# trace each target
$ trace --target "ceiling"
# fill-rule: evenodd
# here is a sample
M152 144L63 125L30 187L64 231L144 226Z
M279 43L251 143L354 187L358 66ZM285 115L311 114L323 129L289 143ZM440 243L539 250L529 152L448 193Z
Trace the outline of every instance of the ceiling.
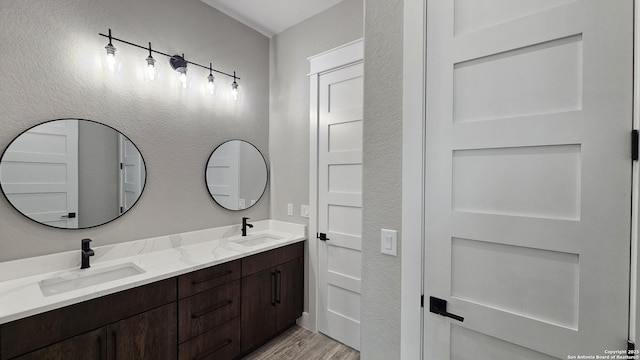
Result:
M237 20L269 37L279 33L286 29L315 15L341 2L343 0L200 0Z

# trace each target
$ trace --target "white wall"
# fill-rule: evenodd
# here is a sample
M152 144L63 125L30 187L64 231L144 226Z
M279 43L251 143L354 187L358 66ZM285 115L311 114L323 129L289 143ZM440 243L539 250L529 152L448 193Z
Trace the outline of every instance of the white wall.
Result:
M401 272L402 234L398 235L398 257L380 254L380 232L382 228L400 230L402 223L402 174L403 38L403 0L367 0L365 8L365 68L363 168L363 249L361 331L361 359L400 359Z
M104 226L87 230L58 230L37 224L21 215L10 206L4 197L0 197L0 262L79 248L80 238L91 237L96 246L173 233L239 223L243 215L257 220L269 217L269 198L268 194L254 207L244 212L231 212L218 207L207 193L204 176L207 157L216 146L229 139L244 139L253 143L268 157L269 39L197 0L112 0L108 1L92 0L9 0L0 2L0 76L2 83L0 90L0 149L4 149L15 136L35 124L52 119L70 117L91 119L111 126L128 136L139 147L147 166L147 186L137 205L123 217ZM185 53L187 58L199 63L214 62L214 66L226 71L238 71L243 92L241 102L231 104L223 96L213 99L205 96L199 82L209 74L203 69L191 68L195 86L183 93L168 82L174 74L164 56L156 56L161 67L161 82L154 84L142 81L141 67L147 54L144 50L116 43L117 55L123 59L122 71L115 76L102 71L101 64L105 56L106 39L97 35L110 27L114 36L145 45L149 40L157 50L170 53ZM230 86L230 79L217 75L222 94Z

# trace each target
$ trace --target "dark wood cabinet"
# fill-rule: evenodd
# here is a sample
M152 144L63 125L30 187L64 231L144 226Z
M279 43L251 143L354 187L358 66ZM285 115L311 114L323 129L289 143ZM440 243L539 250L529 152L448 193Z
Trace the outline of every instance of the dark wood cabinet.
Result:
M276 331L275 326L275 296L274 292L275 284L275 273L270 269L242 278L242 331L241 335L242 353L246 352L266 340Z
M179 328L178 341L179 345L178 354L179 359L193 359L204 360L208 359L223 360L231 360L237 358L240 354L241 260L231 262L187 274L179 277L179 309L178 320Z
M294 260L276 267L276 286L277 290L276 297L276 303L277 307L275 324L277 332L290 327L302 315L304 299L304 262L302 258Z
M0 360L67 360L72 359L95 360L167 360L171 359L228 360L236 359L264 343L293 324L303 311L304 244L300 242L194 272L105 296L0 325Z
M176 302L169 304L117 322L107 326L107 360L172 360L177 358Z
M102 360L106 359L106 329L105 327L80 335L71 338L19 357L14 360L67 360L72 359L95 360Z
M56 346L59 342L68 341L73 338L127 318L176 301L176 278L172 278L65 307L4 324L0 326L0 360L6 360L41 349L46 352L45 347ZM172 320L175 324L175 315ZM100 338L103 343L106 339Z
M303 283L304 269L302 244L301 243L274 250L243 259L241 334L242 353L246 353L257 347L295 323L296 319L302 315L303 307ZM245 272L256 272L246 276Z

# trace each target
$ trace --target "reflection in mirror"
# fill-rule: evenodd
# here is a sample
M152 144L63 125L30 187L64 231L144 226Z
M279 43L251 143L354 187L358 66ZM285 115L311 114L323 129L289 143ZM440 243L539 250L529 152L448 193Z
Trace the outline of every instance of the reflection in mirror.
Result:
M242 210L253 206L262 196L266 188L268 174L266 162L258 149L250 143L240 140L231 140L222 144L215 149L208 160L205 177L208 191L216 203L229 210Z
M144 161L138 149L127 137L110 127L90 120L72 119L60 119L43 123L27 130L15 138L8 146L0 159L0 186L7 200L22 214L39 223L57 228L74 229L88 228L104 224L119 217L134 205L142 193L146 179L146 171Z

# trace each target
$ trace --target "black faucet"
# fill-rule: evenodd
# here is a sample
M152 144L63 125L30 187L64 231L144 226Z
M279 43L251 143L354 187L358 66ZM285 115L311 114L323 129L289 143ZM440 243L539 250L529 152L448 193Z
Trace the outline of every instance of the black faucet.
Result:
M81 255L82 257L81 269L85 269L90 267L89 257L90 259L90 257L95 255L94 251L89 247L89 243L93 240L89 239L82 239Z
M253 228L253 225L246 222L250 219L247 217L243 217L242 222L242 236L247 236L247 227L252 228Z

